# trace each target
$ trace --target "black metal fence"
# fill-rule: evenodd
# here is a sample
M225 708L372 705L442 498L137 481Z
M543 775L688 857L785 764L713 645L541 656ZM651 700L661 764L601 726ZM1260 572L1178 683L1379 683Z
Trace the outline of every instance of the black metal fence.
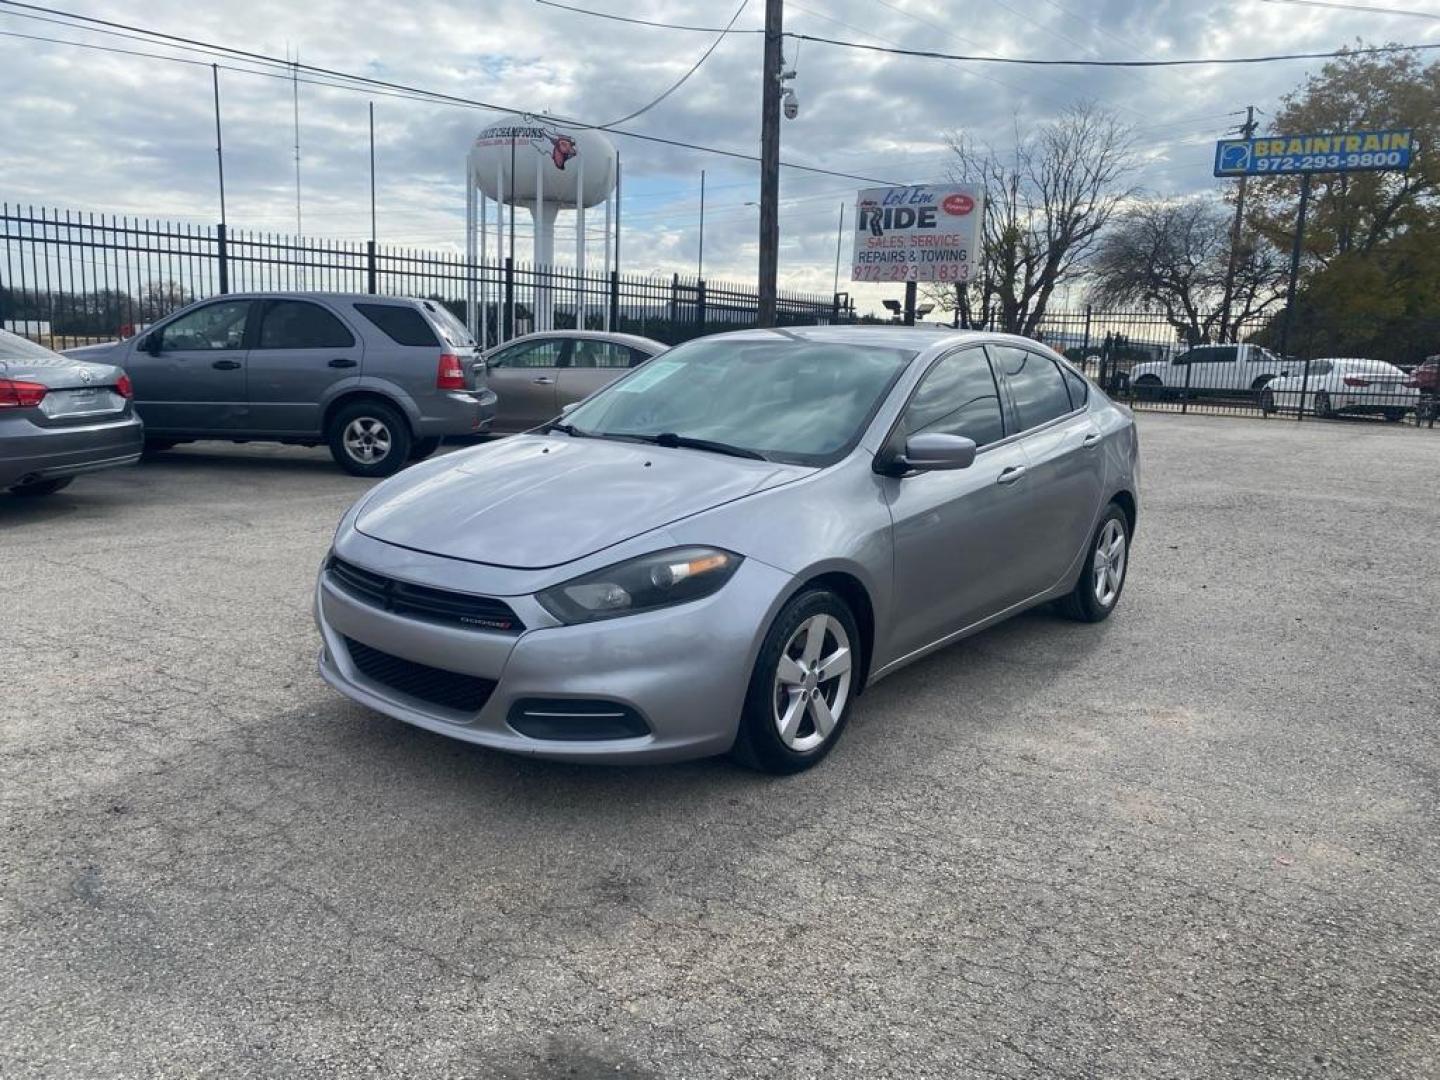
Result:
M756 325L759 299L755 287L677 275L661 278L615 272L579 274L574 268L539 267L507 260L470 265L462 254L359 242L290 237L231 228L4 204L0 213L0 322L58 348L127 335L194 300L231 292L277 290L349 292L417 296L442 302L464 321L474 300L477 325L484 320L485 340L492 344L534 329L537 308L543 308L553 329L612 329L673 343L700 335ZM834 296L782 292L777 299L777 321L782 325L829 323L850 316Z
M1184 332L1159 314L1147 312L1099 312L1088 310L1047 314L1035 335L1063 353L1100 383L1111 395L1139 409L1184 413L1230 414L1293 419L1371 419L1433 428L1440 411L1440 329L1412 319L1394 339L1404 350L1359 352L1352 347L1357 340L1374 340L1373 327L1357 326L1354 319L1338 320L1333 326L1315 318L1306 322L1300 355L1282 355L1274 348L1278 327L1274 317L1260 317L1243 322L1229 342L1186 344Z

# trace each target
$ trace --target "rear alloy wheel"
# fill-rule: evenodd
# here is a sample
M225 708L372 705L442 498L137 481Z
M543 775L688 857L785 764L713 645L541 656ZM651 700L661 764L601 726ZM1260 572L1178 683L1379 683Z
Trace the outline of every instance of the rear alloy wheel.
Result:
M838 739L848 717L848 707L860 668L860 637L851 611L838 596L826 589L810 589L786 603L769 630L756 662L732 754L742 763L767 772L785 774L799 772L821 761Z
M407 422L396 409L379 401L361 401L341 408L331 420L327 436L332 455L341 468L353 475L365 477L385 477L399 471L410 459L412 441Z
M1313 408L1314 415L1319 418L1330 418L1334 415L1330 399L1327 392L1323 391L1318 391L1315 396Z
M1111 503L1098 525L1074 590L1059 602L1061 613L1078 621L1099 622L1107 618L1117 605L1124 585L1128 566L1128 520L1118 505Z
M49 495L65 489L73 482L73 477L63 477L20 484L9 489L11 494L26 497L37 497Z

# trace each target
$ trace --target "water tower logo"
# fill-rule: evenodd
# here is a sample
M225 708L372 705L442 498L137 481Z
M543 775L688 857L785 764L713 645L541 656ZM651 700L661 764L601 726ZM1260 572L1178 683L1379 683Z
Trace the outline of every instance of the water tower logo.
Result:
M552 145L551 156L557 169L564 170L566 162L578 154L578 148L575 140L572 136L558 133L545 133Z

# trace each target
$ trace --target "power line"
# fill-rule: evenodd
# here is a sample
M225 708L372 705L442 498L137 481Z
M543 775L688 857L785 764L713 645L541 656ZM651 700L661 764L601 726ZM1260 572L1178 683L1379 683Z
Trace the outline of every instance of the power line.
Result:
M637 118L660 104L684 84L714 52L729 33L748 4L748 0L742 0L730 21L710 46L684 74L680 79L647 105L601 127L607 129L624 122Z
M161 40L156 44L174 42L186 47L216 51L288 70L292 65L276 57L136 26L12 0L0 0L4 6L65 17L77 23L91 24L145 34ZM377 87L423 97L428 100L499 113L526 114L524 109L364 76L310 64L295 64L298 69L359 85L343 85L336 88L371 92L363 88ZM760 161L759 155L615 128L606 128L611 134L667 146L752 162ZM866 176L781 160L780 166L795 170L891 186L896 181ZM589 128L596 126L570 117L551 116L547 118L557 123Z
M803 34L789 33L792 38L845 48L938 60L1035 66L1067 66L1117 68L1145 68L1220 65L1248 65L1283 61L1325 59L1440 49L1440 44L1398 45L1345 49L1327 52L1278 54L1251 57L1201 58L1165 60L1108 60L1029 58L958 54L880 46Z
M723 33L727 29L720 27L709 27L669 23L624 16L560 3L555 0L535 0L536 4L614 21L657 28L710 33ZM729 32L756 34L764 33L763 28L746 28Z
M1333 2L1329 0L1264 0L1271 3L1283 3L1355 12L1415 17L1440 21L1440 15L1412 10L1358 5Z

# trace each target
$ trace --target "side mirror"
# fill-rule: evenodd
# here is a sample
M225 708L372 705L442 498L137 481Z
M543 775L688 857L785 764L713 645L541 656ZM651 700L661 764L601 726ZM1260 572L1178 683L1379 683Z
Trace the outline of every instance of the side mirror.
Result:
M977 450L976 442L966 437L941 433L922 433L909 437L906 441L903 453L893 460L892 470L898 472L948 471L968 468L974 463Z
M146 353L152 356L158 356L161 351L161 335L157 332L152 332L144 337L141 341L137 343L137 348Z
M562 417L569 415L572 411L578 407L580 403L579 401L574 401L566 404L562 406L560 413Z
M1282 369L1279 373L1278 377L1283 378L1288 378L1290 374L1289 369Z

